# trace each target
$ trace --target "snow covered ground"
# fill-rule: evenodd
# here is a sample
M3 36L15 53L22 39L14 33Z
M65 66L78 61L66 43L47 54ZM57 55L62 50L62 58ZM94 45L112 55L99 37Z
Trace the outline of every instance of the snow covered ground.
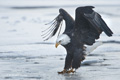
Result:
M103 33L101 36L100 41L114 40L119 41L120 39L120 27L119 29L120 21L120 1L118 0L0 0L0 80L102 80L119 80L120 76L120 44L115 44L111 43L105 44L96 49L91 55L86 58L87 61L94 60L104 60L104 62L90 65L83 66L77 70L77 73L73 74L69 74L59 75L58 76L57 71L61 71L63 69L66 53L64 48L60 46L56 49L54 45L56 38L57 37L54 37L48 41L44 42L42 37L41 36L41 31L47 28L50 25L44 25L54 19L58 14L59 12L58 13L59 8L63 8L66 10L74 17L75 13L75 8L79 6L92 5L96 7L95 10L100 13L109 26L113 31L114 33L113 37L108 37Z

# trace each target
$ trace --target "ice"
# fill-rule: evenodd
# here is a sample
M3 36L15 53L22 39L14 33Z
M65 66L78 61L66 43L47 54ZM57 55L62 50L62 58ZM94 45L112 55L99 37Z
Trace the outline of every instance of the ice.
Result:
M120 1L118 0L0 0L0 80L102 80L119 80L120 76L120 63L119 65L120 59L120 46L118 43L114 44L115 43L109 43L102 45L95 50L95 51L91 53L91 55L86 57L86 61L81 64L87 64L80 67L75 74L70 74L58 75L57 72L63 70L66 53L66 51L61 45L57 48L55 48L55 43L57 36L57 35L49 40L45 42L41 35L43 33L40 33L50 25L46 25L44 24L48 23L54 19L59 13L59 8L63 8L69 12L72 16L73 18L75 15L75 11L76 7L81 6L89 5L93 5L97 8L93 9L100 13L108 25L112 30L114 33L113 37L107 37L104 32L103 34L102 32L100 39L97 41L106 41L115 40L119 42L120 38L120 32L119 28L120 22ZM62 32L64 29L63 27Z

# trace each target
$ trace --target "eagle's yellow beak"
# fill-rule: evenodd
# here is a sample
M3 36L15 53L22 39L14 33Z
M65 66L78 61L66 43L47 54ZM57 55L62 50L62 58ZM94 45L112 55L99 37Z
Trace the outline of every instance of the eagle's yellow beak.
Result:
M59 42L55 44L56 49L60 44L60 42Z

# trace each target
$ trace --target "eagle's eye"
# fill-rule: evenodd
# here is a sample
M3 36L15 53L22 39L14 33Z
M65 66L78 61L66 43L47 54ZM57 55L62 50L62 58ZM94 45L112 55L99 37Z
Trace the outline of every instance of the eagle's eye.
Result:
M62 41L63 40L58 41L61 43Z
M60 43L65 41L63 40L65 39L63 39L59 41Z

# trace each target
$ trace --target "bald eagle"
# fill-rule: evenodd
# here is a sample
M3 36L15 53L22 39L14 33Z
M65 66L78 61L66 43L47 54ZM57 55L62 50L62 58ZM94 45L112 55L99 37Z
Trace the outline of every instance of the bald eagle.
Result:
M102 18L102 16L92 9L95 7L91 6L82 6L84 7L79 7L76 9L75 20L63 9L59 9L59 15L53 20L53 24L47 29L47 34L46 32L43 36L48 38L44 39L47 40L52 37L56 34L59 28L61 29L61 25L63 20L65 21L65 27L66 25L64 32L60 35L58 37L55 45L57 49L58 45L62 45L66 50L67 54L66 56L64 70L60 72L58 72L59 74L68 73L74 72L74 71L80 67L81 63L85 58L85 49L86 51L85 45L89 45L92 46L95 42L96 39L99 39L100 34L103 32L105 32L106 35L110 37L113 33Z

